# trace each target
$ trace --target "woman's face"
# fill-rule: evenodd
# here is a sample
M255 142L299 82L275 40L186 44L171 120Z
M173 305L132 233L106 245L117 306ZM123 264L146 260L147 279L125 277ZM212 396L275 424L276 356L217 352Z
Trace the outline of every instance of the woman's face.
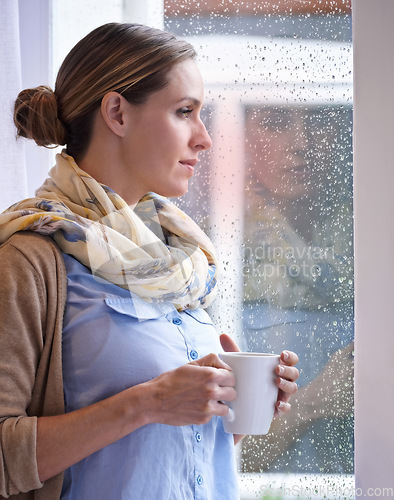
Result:
M246 125L247 155L249 162L248 166L251 177L277 198L293 200L305 197L315 196L327 169L329 152L320 150L320 154L316 155L316 144L311 144L311 135L307 127L308 113L307 109L263 108L247 112Z
M122 183L118 193L130 203L135 203L148 192L152 191L167 197L174 197L184 195L188 188L188 181L192 177L199 153L211 147L212 143L200 116L204 95L202 78L195 62L190 59L177 64L170 70L166 87L150 95L146 102L140 105L127 104L127 112L130 116L129 124L122 151L124 169Z

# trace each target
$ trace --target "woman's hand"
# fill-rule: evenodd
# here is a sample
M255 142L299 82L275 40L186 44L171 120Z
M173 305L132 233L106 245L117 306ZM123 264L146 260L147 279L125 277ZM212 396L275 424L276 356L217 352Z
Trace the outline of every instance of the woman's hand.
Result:
M229 366L225 363L215 354L210 354L202 358L162 374L151 381L145 384L151 399L147 409L149 421L171 425L179 426L195 424L205 424L214 416L225 416L228 412L228 406L220 402L235 400L236 394L234 387L236 381Z

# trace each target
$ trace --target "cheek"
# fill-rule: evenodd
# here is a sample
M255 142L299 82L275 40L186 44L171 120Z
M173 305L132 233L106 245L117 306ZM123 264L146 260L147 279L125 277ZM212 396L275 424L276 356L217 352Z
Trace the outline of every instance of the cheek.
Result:
M184 144L185 140L184 136L178 130L173 127L168 126L164 127L156 127L155 130L154 136L152 140L152 145L155 149L160 150L167 156L170 156L180 149L183 144Z
M269 133L266 131L252 131L254 132L247 136L249 145L248 147L255 157L261 159L261 160L269 158L271 161L276 159L278 161L285 155L289 148L289 140L285 134L275 133Z
M269 167L260 165L261 166L256 166L256 168L253 176L256 181L260 184L264 186L270 191L275 191L279 188L281 184L281 180L276 173L272 172Z
M164 118L160 115L156 116L154 114L150 114L149 117L145 117L145 118L138 126L140 131L145 131L143 136L143 140L144 144L149 144L151 148L155 148L160 145L164 143L168 140L169 132L171 129L171 124L168 119ZM142 132L139 136L142 137Z

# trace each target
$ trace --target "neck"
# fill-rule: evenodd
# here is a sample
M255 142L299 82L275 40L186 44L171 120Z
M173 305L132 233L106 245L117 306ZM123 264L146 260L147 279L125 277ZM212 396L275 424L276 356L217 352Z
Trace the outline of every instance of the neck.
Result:
M137 183L132 180L132 175L127 175L127 169L119 154L119 150L116 146L112 148L110 143L95 141L90 144L86 153L81 159L78 164L79 167L94 178L98 182L107 186L119 195L130 207L134 208L137 203L146 193L142 192L142 189L138 189Z

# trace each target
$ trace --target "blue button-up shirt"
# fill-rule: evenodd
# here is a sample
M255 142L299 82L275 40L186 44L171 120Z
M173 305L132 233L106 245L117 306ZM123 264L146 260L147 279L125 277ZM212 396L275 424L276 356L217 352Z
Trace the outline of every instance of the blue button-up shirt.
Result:
M63 370L66 411L70 412L101 400L132 386L149 380L166 371L171 370L212 352L221 352L219 338L206 312L202 310L189 310L178 312L170 303L148 304L130 292L93 276L87 268L68 255L64 255L68 277L68 293L63 332ZM198 499L231 500L239 498L234 453L233 436L224 432L221 418L213 417L209 423L204 425L178 426L151 424L142 427L120 440L102 449L66 470L61 500L181 500Z

